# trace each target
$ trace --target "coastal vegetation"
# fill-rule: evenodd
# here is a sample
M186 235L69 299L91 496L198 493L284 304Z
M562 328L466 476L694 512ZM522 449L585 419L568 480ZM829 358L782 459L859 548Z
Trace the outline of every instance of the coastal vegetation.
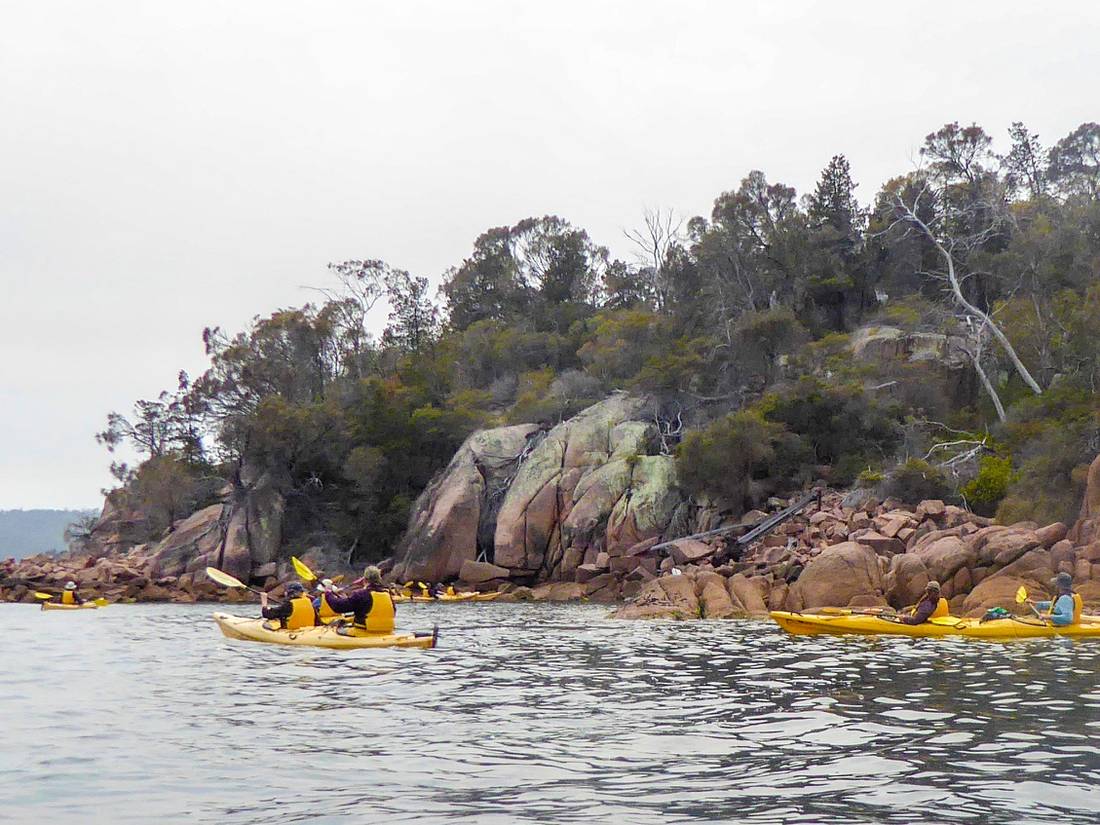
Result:
M321 300L256 318L247 331L204 330L209 367L201 376L178 375L174 387L124 413L111 413L99 440L110 450L125 442L141 456L135 467L115 462L114 507L144 514L130 526L133 542L149 541L218 496L245 471L266 477L285 499L282 541L333 547L357 562L388 556L405 530L413 503L473 430L522 422L554 425L619 389L651 397L664 453L676 456L683 490L739 514L768 498L822 480L835 486L864 485L904 500L944 499L1008 521L1072 521L1081 499L1087 465L1100 447L1095 390L1100 350L1100 124L1086 123L1047 147L1021 123L1012 125L1003 155L983 128L952 123L926 135L918 167L887 181L868 203L859 201L846 156L834 156L805 196L755 170L715 198L710 215L681 220L666 210L650 210L628 236L637 254L626 262L561 216L536 217L484 231L434 294L427 277L372 259L332 262ZM386 327L374 337L365 322L379 301L390 308ZM895 349L929 348L906 359L887 357Z

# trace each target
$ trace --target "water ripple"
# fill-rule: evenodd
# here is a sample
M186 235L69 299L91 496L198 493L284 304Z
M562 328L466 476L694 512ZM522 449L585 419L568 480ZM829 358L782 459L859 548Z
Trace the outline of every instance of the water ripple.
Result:
M968 822L1091 823L1100 819L1100 643L1034 640L1009 644L938 640L789 637L767 623L618 623L593 606L481 605L402 605L399 620L405 627L442 627L438 650L337 652L236 643L222 639L204 606L117 606L97 613L42 613L23 606L0 606L0 627L8 644L0 685L5 747L0 752L0 820L25 821L68 815L92 822L364 822L379 816L389 822L844 823Z

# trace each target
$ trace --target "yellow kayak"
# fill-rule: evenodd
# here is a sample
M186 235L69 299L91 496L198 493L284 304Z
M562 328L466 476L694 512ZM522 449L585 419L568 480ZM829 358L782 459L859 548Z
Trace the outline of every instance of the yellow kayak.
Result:
M88 601L81 604L64 604L46 601L41 603L41 610L71 610L96 609L100 606L93 601Z
M1100 637L1100 623L1085 623L1056 627L1036 617L1020 616L983 622L979 619L942 617L917 625L908 625L875 615L841 615L772 611L769 616L783 629L794 635L830 634L899 635L914 637L940 637L949 636L996 640L1059 636L1072 637Z
M325 625L300 629L294 631L279 628L277 622L269 622L263 619L247 618L216 612L212 616L225 636L232 639L287 645L302 645L336 649L384 648L392 647L413 648L434 648L437 642L438 630L422 633L376 633L350 628Z
M450 595L446 594L435 597L416 595L401 594L393 597L395 602L434 603L475 602L491 601L497 598L500 594L499 592L470 592Z

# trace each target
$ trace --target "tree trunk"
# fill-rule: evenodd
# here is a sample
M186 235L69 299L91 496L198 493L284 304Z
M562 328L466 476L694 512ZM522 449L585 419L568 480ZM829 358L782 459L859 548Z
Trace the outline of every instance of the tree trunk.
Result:
M991 332L1001 345L1019 375L1035 394L1041 395L1043 391L1019 358L1013 346L988 314L967 300L963 294L956 274L953 259L950 253L935 237L927 225L917 217L915 213L899 199L897 204L905 213L905 220L917 226L927 239L931 241L946 263L949 282L956 300L966 311L981 319L984 324L989 326Z

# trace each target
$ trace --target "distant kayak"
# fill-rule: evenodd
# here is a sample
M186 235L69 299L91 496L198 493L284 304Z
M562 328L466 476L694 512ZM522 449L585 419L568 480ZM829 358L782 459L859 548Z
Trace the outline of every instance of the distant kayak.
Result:
M393 597L395 602L431 603L436 602L450 603L461 602L476 602L491 601L502 595L496 591L481 593L477 592L459 593L451 595L445 594L435 597L417 595L413 596L402 594Z
M412 648L434 648L437 641L437 632L409 633L374 633L352 628L327 625L291 630L280 628L277 622L267 620L242 617L216 612L213 617L226 638L284 645L301 645L337 649L385 648L393 647Z
M909 625L874 615L841 615L772 611L769 616L782 628L793 635L814 635L819 634L898 635L914 637L960 637L999 640L1061 636L1070 637L1100 637L1100 622L1092 622L1056 627L1036 617L1024 616L990 620L983 622L979 619L942 617L917 625Z
M44 602L40 605L42 610L73 610L96 609L100 606L93 601L88 601L82 604L64 604L52 602Z

